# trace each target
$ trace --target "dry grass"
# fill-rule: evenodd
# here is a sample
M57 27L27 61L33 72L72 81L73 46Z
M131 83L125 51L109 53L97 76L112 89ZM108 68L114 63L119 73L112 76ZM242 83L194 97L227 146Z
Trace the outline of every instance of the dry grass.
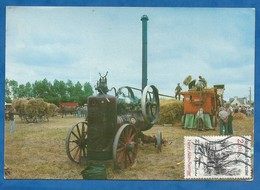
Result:
M6 179L82 179L80 172L87 167L74 164L68 159L65 149L65 140L69 130L75 124L83 119L70 116L66 118L57 117L51 118L49 122L30 124L22 122L18 119L16 121L16 128L13 138L8 132L9 123L6 121L5 142L5 164L11 174L6 175ZM183 137L193 135L219 135L219 130L206 131L188 130L183 130L179 121L173 125L161 126L155 126L144 133L150 135L155 135L158 130L162 132L163 136L168 142L163 148L162 152L158 153L154 146L150 144L140 145L137 156L137 161L136 165L129 169L122 171L114 171L112 161L108 161L104 162L106 166L107 170L108 179L120 179L159 180L174 180L183 179ZM254 117L248 117L242 120L233 120L235 135L253 135Z
M181 101L173 99L168 99L164 100L160 100L160 114L157 123L160 124L176 124L174 123L180 120L182 115L183 115L183 101Z

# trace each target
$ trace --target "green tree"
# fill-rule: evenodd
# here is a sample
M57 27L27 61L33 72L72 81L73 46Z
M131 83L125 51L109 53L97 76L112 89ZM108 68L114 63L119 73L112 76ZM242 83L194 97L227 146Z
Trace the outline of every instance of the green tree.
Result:
M74 85L72 81L68 80L66 83L61 80L54 80L53 84L46 79L40 80L36 80L32 85L29 81L25 85L23 84L19 85L17 81L5 79L5 96L7 102L12 102L12 98L26 98L30 97L35 98L42 98L44 101L58 105L60 102L64 102L73 101L77 102L81 105L87 103L87 98L93 94L93 90L89 82L85 82L83 86L79 81Z
M73 97L74 101L79 102L81 104L82 104L81 102L84 97L84 93L83 92L81 83L78 81L75 85L73 91Z
M18 82L14 80L10 80L9 83L10 90L11 94L11 97L16 98L18 97Z
M9 80L7 79L5 79L5 102L10 103L12 102L11 97L11 92L9 84Z
M35 98L43 98L45 102L46 100L48 103L51 98L51 86L52 86L50 82L45 78L44 80L40 81L35 81L35 83L33 85L33 94Z
M23 98L27 97L27 94L26 89L24 84L20 84L18 87L18 98Z
M53 98L52 104L53 103L57 105L61 102L65 102L68 101L68 96L66 84L62 81L57 80L55 79L52 86L51 90Z
M26 97L33 97L32 86L30 82L27 82L25 85Z
M18 98L24 98L33 97L32 89L32 85L28 82L25 84L27 85L21 84L18 86L18 90L17 95L18 93Z
M68 101L74 101L73 98L74 85L72 81L70 80L68 80L66 84L67 93L68 97Z
M84 95L86 98L86 99L90 96L92 96L94 92L92 87L90 83L89 82L85 82L83 87Z
M87 102L88 97L93 95L94 91L93 91L92 87L89 82L85 82L83 86L83 92L84 96L83 94L82 104L86 104Z

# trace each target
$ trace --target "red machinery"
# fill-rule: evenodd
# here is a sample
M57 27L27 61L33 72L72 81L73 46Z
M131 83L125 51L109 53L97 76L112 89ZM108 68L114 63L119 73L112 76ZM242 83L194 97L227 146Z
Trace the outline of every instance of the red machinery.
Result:
M183 96L184 110L184 114L182 117L182 123L185 129L186 128L196 128L200 130L205 129L212 129L216 128L217 124L217 113L219 108L222 104L223 97L224 85L214 85L214 87L210 88L202 88L198 90L197 88L192 88L185 92L183 92L179 93Z
M59 106L61 114L62 114L62 118L65 114L65 117L67 113L74 114L76 114L76 110L79 105L77 102L60 102Z

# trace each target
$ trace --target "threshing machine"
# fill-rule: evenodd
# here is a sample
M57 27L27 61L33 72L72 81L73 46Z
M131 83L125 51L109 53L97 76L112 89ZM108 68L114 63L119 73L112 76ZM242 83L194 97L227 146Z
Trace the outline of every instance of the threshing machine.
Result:
M192 81L189 85L189 91L179 93L183 96L184 110L184 115L182 116L182 120L183 128L197 128L198 130L209 129L215 129L217 126L217 114L221 105L223 104L223 99L224 85L214 85L214 87L210 88L203 87L203 88L200 86L196 86L194 81ZM191 84L194 83L194 85Z

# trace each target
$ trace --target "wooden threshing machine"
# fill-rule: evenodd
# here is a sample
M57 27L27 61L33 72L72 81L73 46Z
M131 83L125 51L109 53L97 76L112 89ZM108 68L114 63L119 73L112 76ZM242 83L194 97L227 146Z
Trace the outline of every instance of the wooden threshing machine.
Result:
M127 168L131 166L135 163L138 146L140 139L144 142L154 143L158 150L161 150L162 138L160 131L153 137L144 135L142 132L151 128L157 120L159 115L159 100L158 91L155 86L146 86L142 92L142 98L140 99L136 98L131 87L122 87L117 90L114 88L108 91L106 74L105 76L101 76L97 84L96 89L99 93L95 96L88 97L88 115L87 120L78 123L72 127L68 134L66 142L66 151L70 160L77 163L90 160L106 160L113 159L115 167L121 169ZM115 92L114 96L106 94L113 89Z
M211 129L215 129L217 126L217 114L219 110L219 107L223 105L223 99L224 85L214 85L214 87L210 88L205 88L207 87L201 85L199 82L195 84L195 81L192 81L193 85L189 83L189 91L179 93L183 96L184 110L184 115L182 116L182 120L183 128L187 129L188 128L197 128L198 130Z

